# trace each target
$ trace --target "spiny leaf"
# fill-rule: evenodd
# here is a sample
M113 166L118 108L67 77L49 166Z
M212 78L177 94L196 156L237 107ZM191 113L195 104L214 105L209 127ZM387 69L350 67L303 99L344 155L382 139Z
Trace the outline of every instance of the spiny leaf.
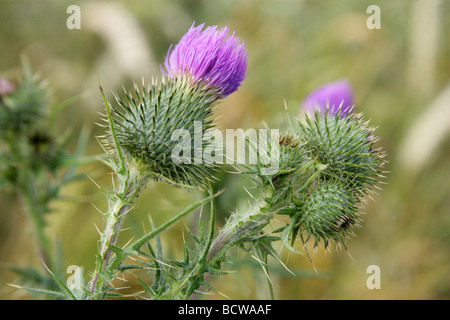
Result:
M61 291L67 299L72 300L76 300L76 297L66 285L44 264L45 267L51 276L54 281L61 290Z
M137 278L137 279L141 284L146 292L150 293L153 297L157 297L157 294L153 290L145 281L138 277Z
M44 289L27 287L19 286L20 285L8 284L11 286L16 288L25 290L30 292L42 294L54 297L58 299L62 299L66 298L66 295L64 293L56 291Z

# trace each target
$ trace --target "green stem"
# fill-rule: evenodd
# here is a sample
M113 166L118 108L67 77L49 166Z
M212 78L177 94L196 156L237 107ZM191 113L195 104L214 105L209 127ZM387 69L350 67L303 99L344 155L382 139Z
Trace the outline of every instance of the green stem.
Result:
M222 190L205 198L200 200L193 203L187 207L177 215L170 219L160 226L149 233L145 235L133 243L130 247L133 250L137 250L148 241L152 239L161 233L166 230L176 222L198 207L216 197L224 191Z
M23 188L21 194L22 200L24 204L26 212L29 218L32 223L34 231L36 236L39 254L40 258L47 268L53 268L53 262L51 259L50 242L44 230L45 226L45 223L43 219L43 214L39 208L41 208L41 206L32 194L26 189L28 188Z
M221 230L211 245L207 255L207 259L208 263L214 266L216 264L223 258L223 254L229 249L245 238L247 236L258 231L268 223L272 217L272 210L268 210L268 206L265 201L261 200L253 206L243 213L234 215Z
M215 223L215 205L212 197L211 199L211 210L210 223L208 236L205 248L204 249L203 253L199 260L201 264L205 264L207 256L212 244L213 240ZM210 194L211 196L211 191Z
M108 266L111 261L112 247L116 245L118 237L126 215L130 208L133 202L148 179L148 175L142 174L132 168L127 170L124 174L117 173L119 185L116 188L111 198L108 212L105 216L105 226L100 239L100 247L97 259L96 267L91 281L89 285L90 295L86 298L96 300L104 298L107 292L107 284L113 280L114 275L108 273Z
M230 218L226 224L221 230L214 240L213 237L213 223L211 224L205 248L198 262L192 270L188 272L172 286L163 298L168 300L179 299L187 299L202 283L194 279L202 276L205 272L208 265L214 268L221 268L217 265L222 261L227 250L233 247L243 239L260 231L272 218L275 207L269 206L266 201L262 200L258 202L247 211L241 214L237 214ZM214 217L214 209L212 209L212 217ZM184 292L181 289L186 288Z

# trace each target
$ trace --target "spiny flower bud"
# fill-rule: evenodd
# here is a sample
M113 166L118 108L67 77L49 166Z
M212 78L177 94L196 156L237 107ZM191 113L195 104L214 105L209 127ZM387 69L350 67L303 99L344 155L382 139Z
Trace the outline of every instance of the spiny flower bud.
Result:
M208 88L215 88L220 96L227 96L237 90L241 83L245 77L247 61L247 51L243 43L240 43L239 38L235 37L235 32L230 37L229 30L226 26L218 31L217 26L208 26L202 31L204 24L195 27L193 24L187 33L183 36L178 44L174 48L170 47L164 63L166 71L162 70L164 74L173 79L183 77L190 79L193 84L199 84Z
M343 186L341 182L337 181L318 181L316 187L311 190L309 195L305 199L301 206L297 207L298 211L294 228L298 228L299 234L306 233L306 237L305 242L308 242L311 236L315 239L314 247L322 240L326 248L331 240L337 243L340 243L345 246L345 239L347 235L351 233L352 226L357 225L359 218L357 208L355 204L357 200L353 196L351 191Z
M323 171L323 175L330 177L339 177L355 187L355 192L363 194L366 193L366 189L378 181L377 179L381 172L383 154L378 150L372 150L372 146L376 139L373 133L374 129L368 127L368 123L363 123L361 114L353 114L340 119L339 111L335 116L327 113L322 116L316 112L314 118L306 117L305 124L300 123L300 127L302 134L302 138L304 142L302 146L307 154L311 161L320 163L328 167Z
M23 75L15 87L12 83L4 79L0 79L0 134L4 134L5 132L9 131L15 134L21 134L33 131L45 117L48 111L47 105L49 98L48 94L43 84L36 79L29 68L25 66Z
M126 100L122 99L116 95L116 101L122 108L113 107L117 116L114 119L118 143L127 156L143 171L153 172L161 179L171 183L200 187L209 176L208 169L213 166L201 163L195 160L196 151L202 152L204 149L190 151L188 158L178 162L173 161L173 152L179 138L186 139L186 145L196 148L194 140L196 136L202 136L204 132L212 127L211 116L214 99L214 91L207 91L192 87L181 79L164 82L158 87L154 85L150 88L141 92L136 87L135 98L125 91ZM176 132L183 132L187 135L179 137Z
M353 92L350 83L346 80L339 80L322 86L311 92L304 100L302 104L304 111L311 114L317 111L323 114L330 113L334 115L339 111L342 118L350 112L353 106Z

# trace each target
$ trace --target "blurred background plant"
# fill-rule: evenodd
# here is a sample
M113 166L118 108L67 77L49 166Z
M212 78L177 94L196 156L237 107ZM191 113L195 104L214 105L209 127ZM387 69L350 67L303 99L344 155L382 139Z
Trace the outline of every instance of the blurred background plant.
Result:
M248 77L239 91L217 107L216 114L222 128L260 127L263 121L273 128L286 126L284 103L292 114L300 112L300 103L311 90L327 82L345 78L353 85L356 107L377 129L389 162L385 169L391 172L382 191L366 204L361 228L347 244L351 257L344 251L329 253L320 249L312 256L318 275L306 257L278 247L279 253L295 277L274 261L271 276L276 299L376 299L380 298L423 299L450 297L449 258L450 165L449 160L450 98L450 39L446 33L450 28L450 0L376 1L381 10L381 29L369 30L366 25L367 8L373 1L297 1L293 0L197 1L38 1L16 1L0 0L1 77L6 78L22 69L21 56L28 56L29 64L50 84L54 101L64 101L69 97L77 97L54 120L54 135L61 138L69 125L77 134L90 127L91 137L103 134L102 129L95 126L103 107L98 92L98 75L104 88L113 90L132 87L132 80L149 79L158 72L169 45L176 42L193 21L210 25L229 26L244 40L248 50ZM101 217L93 205L104 211L104 198L92 182L87 179L74 184L63 185L59 196L78 195L70 204L58 201L51 205L56 214L46 216L45 234L51 239L59 238L62 252L61 273L70 265L82 266L85 274L93 270L98 235L94 225L101 226ZM32 245L33 227L20 202L8 188L0 193L0 296L5 299L29 299L28 293L6 285L17 281L17 275L8 268L11 264L41 269L42 265L35 257L35 249ZM200 195L157 183L149 187L136 202L137 208L127 221L121 242L140 237L151 228L151 221L158 226L175 212L179 212ZM268 297L264 272L254 260L238 252L238 258L229 266L237 272L213 279L212 285L227 297L255 299ZM226 191L216 199L219 226L238 205L247 206L247 195L241 187L247 183L246 178L220 171L220 178ZM181 243L185 229L195 229L189 216L161 239L174 257L183 255ZM110 185L109 169L96 163L84 165L77 173L87 174L100 185ZM81 10L81 30L69 30L66 26L67 6L78 4ZM370 290L366 287L367 267L376 264L381 269L381 290ZM134 293L142 288L135 277L124 272L124 292ZM103 153L99 143L92 137L86 147L85 155ZM70 139L67 145L68 154L73 154L77 148L77 139ZM223 299L221 295L211 292L210 298ZM151 206L151 219L146 209Z
M83 158L82 155L90 134L85 130L81 131L76 150L74 154L68 154L65 149L69 143L72 133L68 130L62 135L54 135L53 128L57 115L71 99L61 104L51 104L49 89L35 75L28 64L24 63L21 74L14 78L0 78L0 191L12 191L18 199L32 229L32 237L27 246L36 250L36 262L41 266L37 268L27 264L23 266L10 264L10 270L16 273L19 277L17 284L35 288L35 293L41 290L48 290L56 287L49 270L60 278L66 271L61 259L63 255L60 251L59 240L51 238L47 233L46 227L50 216L54 209L52 204L57 200L64 200L59 191L67 184L80 178L77 168L82 162L94 160L96 158Z

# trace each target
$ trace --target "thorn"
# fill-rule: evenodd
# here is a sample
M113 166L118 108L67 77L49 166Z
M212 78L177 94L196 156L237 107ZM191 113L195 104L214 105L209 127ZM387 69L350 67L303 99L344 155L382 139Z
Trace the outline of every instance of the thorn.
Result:
M95 223L94 222L94 226L100 236L102 235L101 231L99 230Z
M53 273L44 262L42 259L41 262L47 271L51 274L53 274Z
M132 287L117 287L119 288L114 288L114 290L120 290L129 289Z
M86 174L87 177L101 190L102 188L87 174Z
M100 214L104 215L104 213L99 209L91 202L89 202Z
M111 174L111 178L113 189L114 190L116 190L115 181L114 176L115 175Z
M349 256L352 260L352 261L356 262L356 261L347 249L347 252Z
M319 274L310 255L303 238L303 236L304 235L300 234L300 237L303 244L303 247L306 253L308 258L314 269L317 275L319 275Z
M124 278L123 278L116 276L116 279L118 279L124 282L130 282Z
M121 248L124 249L128 246L128 245L134 238L133 236L131 239L130 237L130 240Z
M19 289L23 289L23 287L15 284L7 283L7 285L8 285L15 288Z

